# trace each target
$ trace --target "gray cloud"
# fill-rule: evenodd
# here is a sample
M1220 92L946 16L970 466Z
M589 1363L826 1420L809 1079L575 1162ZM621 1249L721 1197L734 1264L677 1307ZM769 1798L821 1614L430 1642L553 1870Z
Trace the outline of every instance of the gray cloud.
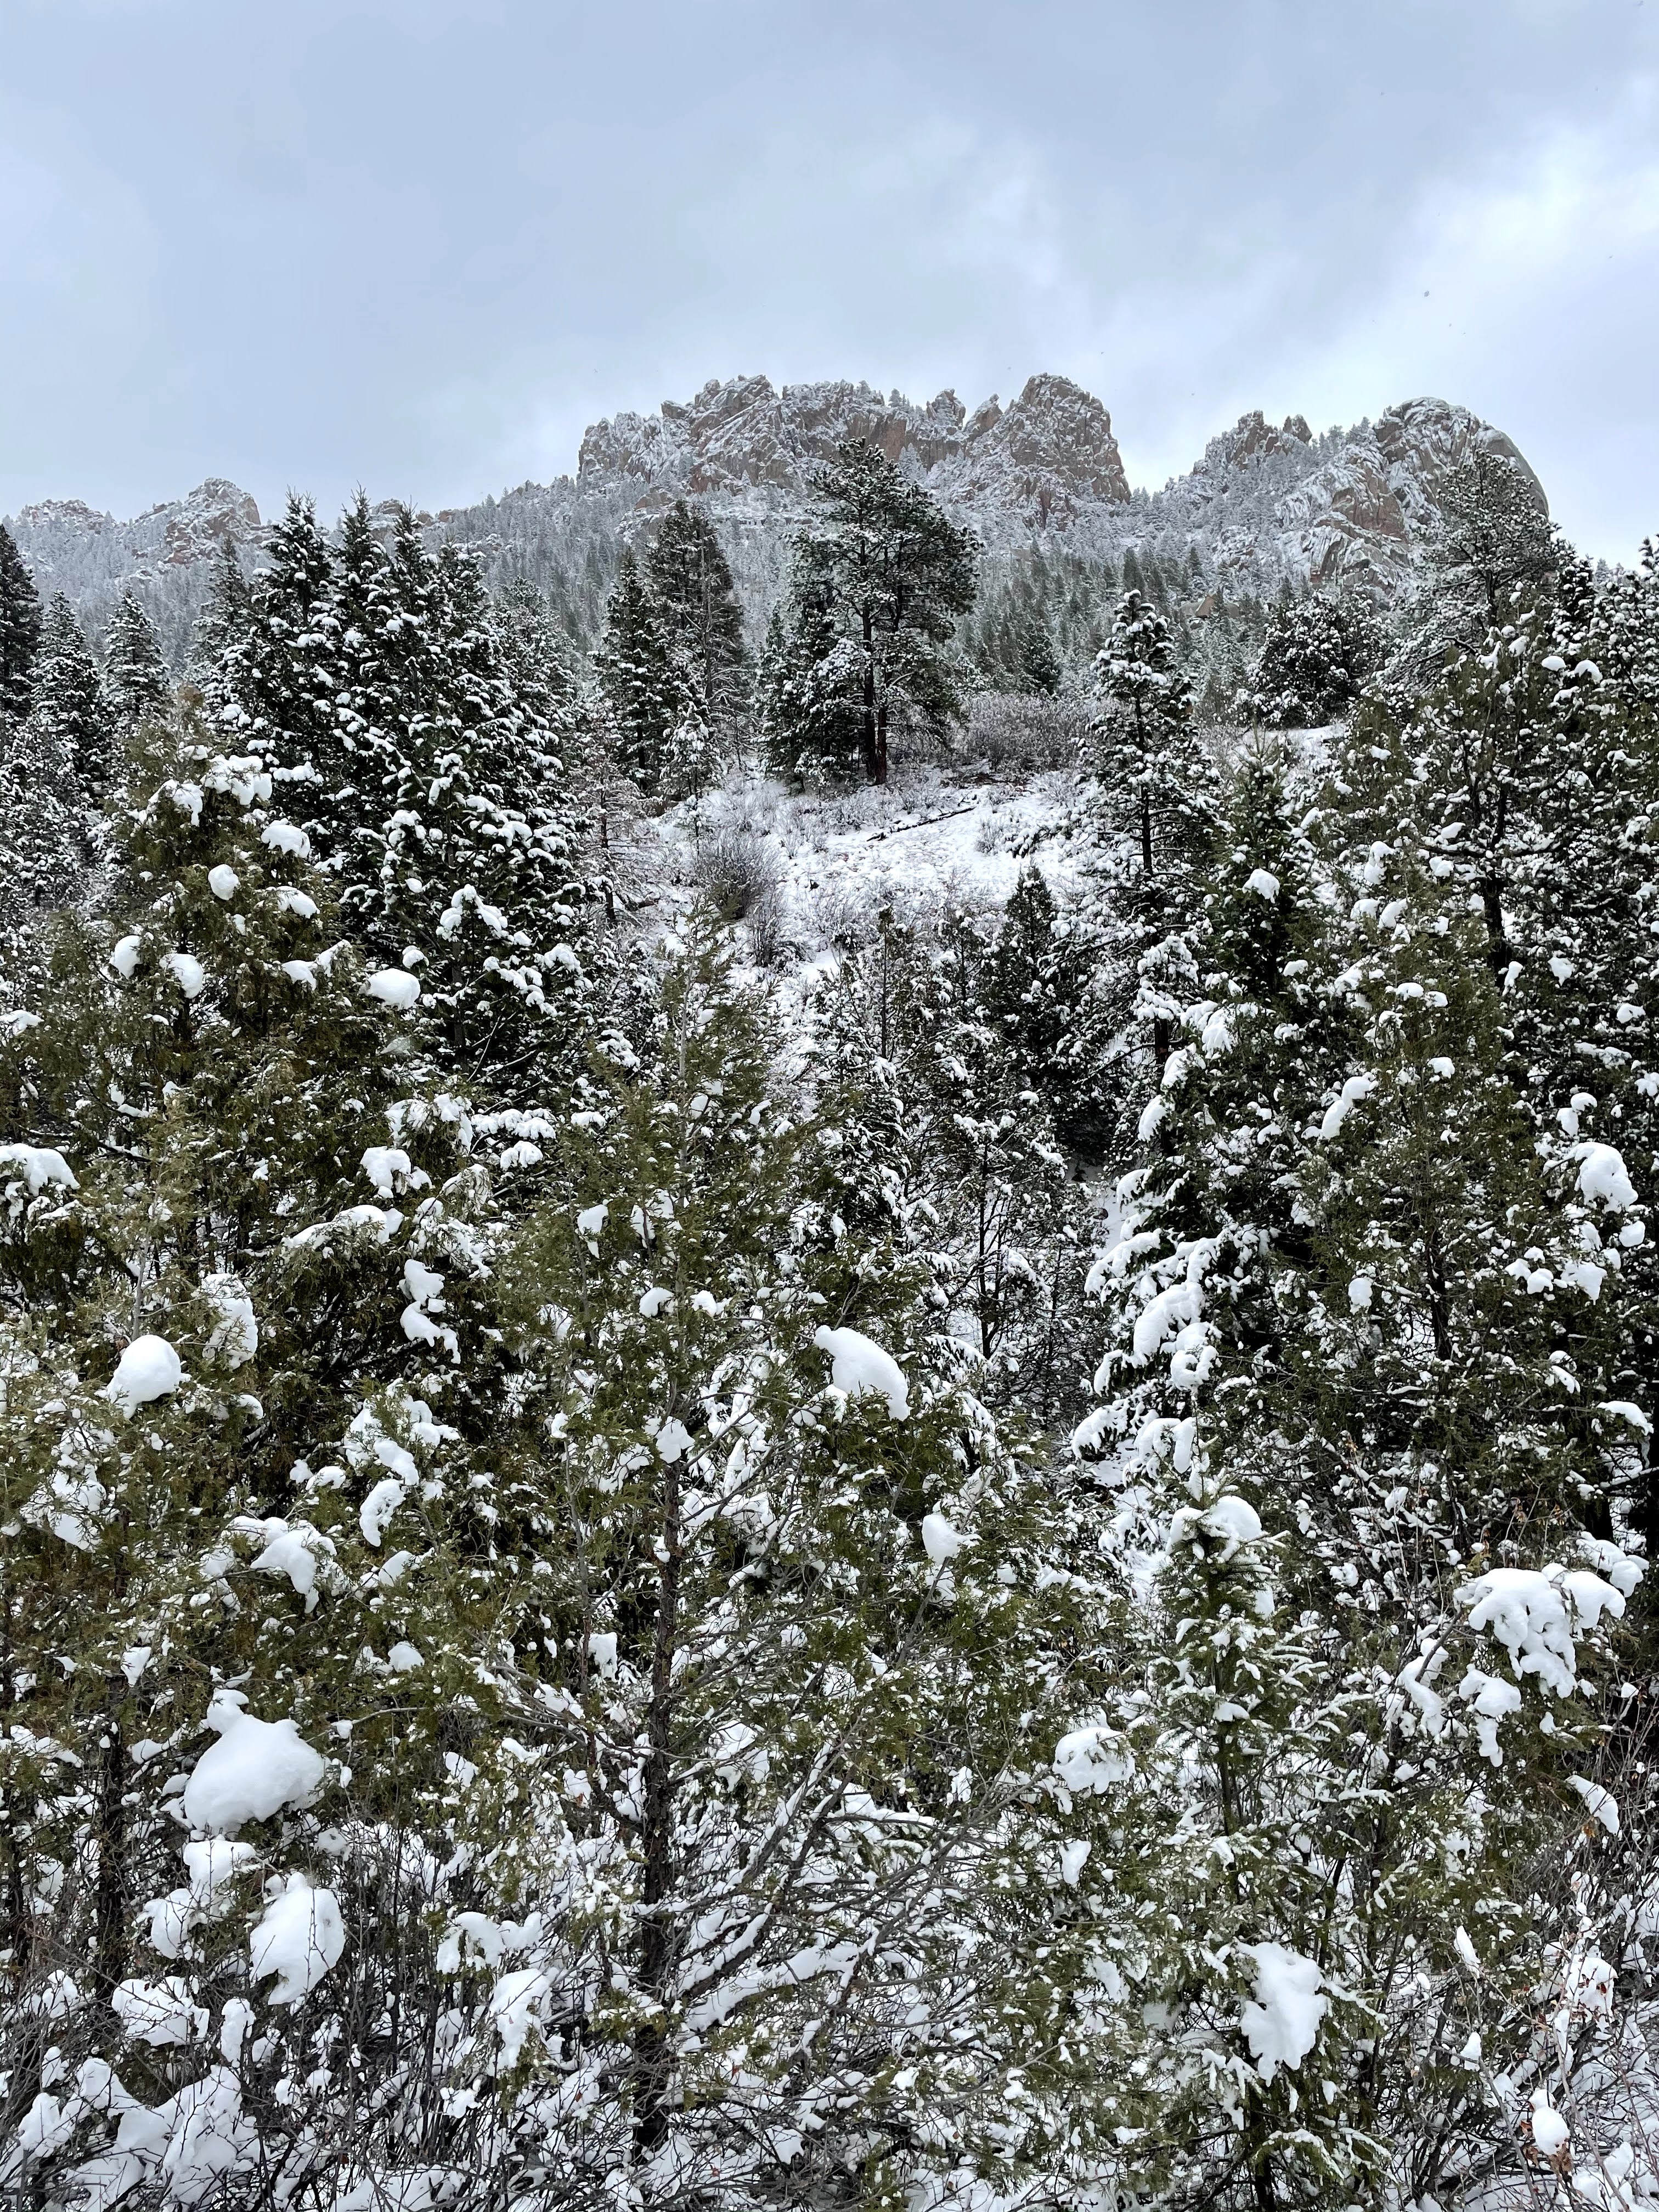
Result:
M1635 0L880 0L810 7L783 0L288 0L275 9L191 0L0 0L0 506L73 493L126 513L219 471L269 503L295 482L335 502L356 482L435 505L568 467L588 419L688 392L711 374L854 375L925 394L949 382L971 402L1051 366L1088 383L1110 406L1134 477L1161 482L1247 405L1345 421L1422 390L1464 400L1507 427L1539 465L1568 530L1589 549L1626 557L1659 517L1659 435L1652 369L1659 332L1659 22Z

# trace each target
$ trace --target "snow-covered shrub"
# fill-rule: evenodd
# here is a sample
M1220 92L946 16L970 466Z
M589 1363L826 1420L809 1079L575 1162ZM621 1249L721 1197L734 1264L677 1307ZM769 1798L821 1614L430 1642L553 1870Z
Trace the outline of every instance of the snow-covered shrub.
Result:
M955 749L966 760L982 763L997 771L1031 772L1073 768L1085 757L1092 740L1093 724L1087 701L1072 694L983 692L975 695Z

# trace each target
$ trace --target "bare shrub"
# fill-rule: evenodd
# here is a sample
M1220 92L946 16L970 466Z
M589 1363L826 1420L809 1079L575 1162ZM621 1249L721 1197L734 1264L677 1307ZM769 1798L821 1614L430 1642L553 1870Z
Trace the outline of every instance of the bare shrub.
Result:
M984 761L991 769L1034 771L1069 768L1085 757L1092 738L1092 721L1088 701L1073 694L1052 696L986 692L975 696L960 749L968 757Z
M723 921L744 924L757 964L773 965L781 951L787 909L776 855L768 840L748 826L721 826L705 835L696 848L691 864L691 875Z

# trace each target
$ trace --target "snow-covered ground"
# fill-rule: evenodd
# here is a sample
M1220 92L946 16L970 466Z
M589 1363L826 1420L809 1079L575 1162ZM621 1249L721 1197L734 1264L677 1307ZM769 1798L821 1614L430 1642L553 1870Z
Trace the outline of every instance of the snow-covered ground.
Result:
M1039 866L1058 897L1075 884L1084 847L1077 830L1085 799L1082 780L1073 771L1047 771L1002 777L928 764L900 766L886 786L828 793L793 793L775 781L734 772L697 806L684 802L647 825L656 845L654 868L641 855L662 887L662 921L671 926L690 908L721 854L737 845L771 902L766 919L779 963L812 959L838 944L857 939L884 908L904 921L950 908L988 917L1001 908L1026 866Z

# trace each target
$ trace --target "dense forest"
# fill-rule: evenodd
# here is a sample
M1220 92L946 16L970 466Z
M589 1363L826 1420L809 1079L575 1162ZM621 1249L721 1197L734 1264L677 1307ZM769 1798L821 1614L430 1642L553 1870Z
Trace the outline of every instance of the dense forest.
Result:
M632 532L590 653L558 602L361 500L331 529L296 498L252 571L227 552L179 665L134 597L90 640L0 531L0 2176L17 2207L899 2208L1637 2206L1659 2192L1659 1875L1652 1855L1659 1266L1645 1222L1659 1157L1659 561L1592 573L1501 453L1457 463L1413 586L1387 604L1297 588L1194 622L1186 580L1151 560L1003 559L872 445L823 465L764 637L748 635L718 531L684 499ZM1034 835L1003 910L850 906L830 955L804 962L745 840L708 827L722 791L877 789L931 761L962 775L1048 771L1079 869L1057 883ZM687 823L696 896L665 899L668 819Z

